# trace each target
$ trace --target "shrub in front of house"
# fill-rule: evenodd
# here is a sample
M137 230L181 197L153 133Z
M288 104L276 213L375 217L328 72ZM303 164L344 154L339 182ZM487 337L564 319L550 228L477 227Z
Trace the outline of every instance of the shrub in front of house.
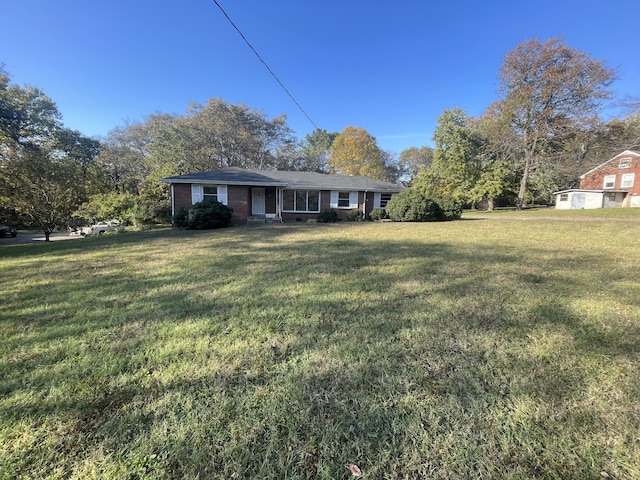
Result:
M364 220L363 219L362 211L355 209L357 210L350 210L347 215L347 220L353 222L360 221Z
M189 211L183 207L179 211L174 214L173 219L173 223L176 227L181 228L188 228L188 219Z
M336 212L332 209L325 209L318 214L317 221L319 223L333 223L338 221L338 216Z
M174 215L174 224L178 227L183 228L200 230L222 228L228 226L230 223L233 210L227 206L213 199L206 199L193 205L191 209L187 211L182 209Z
M384 209L378 208L374 208L369 214L369 216L370 220L375 221L380 221L384 219L388 219L389 218L386 211Z
M437 220L438 208L435 202L425 196L417 190L413 189L409 189L393 196L387 204L386 209L388 216L392 221L407 222L424 222Z
M445 195L440 195L432 197L432 199L437 206L437 220L442 221L451 221L460 219L462 214L462 205L456 200L453 197Z

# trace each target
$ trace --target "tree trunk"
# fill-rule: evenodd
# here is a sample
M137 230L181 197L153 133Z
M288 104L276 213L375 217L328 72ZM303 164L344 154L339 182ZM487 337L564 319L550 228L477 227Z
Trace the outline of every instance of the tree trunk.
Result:
M487 197L487 211L489 212L493 212L494 210L494 198L492 197Z
M45 237L45 241L48 242L50 241L50 234L51 232L47 230L44 231Z
M528 183L528 178L530 174L531 163L531 159L529 154L525 153L525 164L523 174L521 179L520 186L517 203L517 210L522 210L524 203L524 199Z

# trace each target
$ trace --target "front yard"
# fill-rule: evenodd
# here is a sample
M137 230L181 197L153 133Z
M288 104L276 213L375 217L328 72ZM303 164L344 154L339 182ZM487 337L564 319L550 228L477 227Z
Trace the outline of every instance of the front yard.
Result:
M494 218L423 224L369 223L281 225L257 229L235 228L209 232L173 231L134 232L83 241L0 246L2 297L0 311L0 478L353 478L346 465L357 464L365 479L400 478L640 478L640 277L639 214L570 214L565 217L500 215Z

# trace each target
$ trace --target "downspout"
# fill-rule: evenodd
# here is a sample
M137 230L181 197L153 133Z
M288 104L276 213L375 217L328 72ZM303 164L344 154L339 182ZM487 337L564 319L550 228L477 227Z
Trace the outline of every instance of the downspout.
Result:
M171 206L172 222L173 224L173 219L175 216L175 207L174 188L174 184L172 183L170 184L171 196Z

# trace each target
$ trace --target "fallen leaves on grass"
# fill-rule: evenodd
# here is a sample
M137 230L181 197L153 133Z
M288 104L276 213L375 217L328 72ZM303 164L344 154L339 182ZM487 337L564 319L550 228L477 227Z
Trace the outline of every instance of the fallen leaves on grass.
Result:
M362 473L360 469L357 465L353 464L347 464L346 467L351 473L353 476L358 477L362 475Z

